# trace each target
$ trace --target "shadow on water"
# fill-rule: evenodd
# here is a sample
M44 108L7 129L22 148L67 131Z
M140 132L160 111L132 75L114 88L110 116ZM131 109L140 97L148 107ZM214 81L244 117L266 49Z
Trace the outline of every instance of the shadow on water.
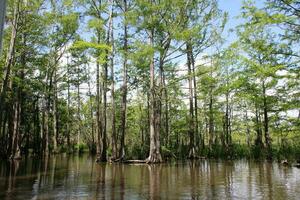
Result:
M88 155L55 155L40 160L29 158L19 161L0 161L0 199L96 199L296 199L300 194L300 169L284 167L276 163L245 161L247 160L229 161L205 160L181 162L158 164L160 165L150 165L142 164L138 165L102 163L98 164L94 162L95 158Z

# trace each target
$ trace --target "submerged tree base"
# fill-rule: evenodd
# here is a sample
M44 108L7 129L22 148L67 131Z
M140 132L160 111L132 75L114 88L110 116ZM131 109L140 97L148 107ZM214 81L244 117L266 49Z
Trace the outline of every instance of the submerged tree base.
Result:
M148 163L161 163L162 162L162 158L160 154L152 154L154 155L149 155L149 157L145 160L147 164Z
M198 156L197 156L196 152L195 147L192 147L189 152L188 158L191 159L196 159L200 157Z

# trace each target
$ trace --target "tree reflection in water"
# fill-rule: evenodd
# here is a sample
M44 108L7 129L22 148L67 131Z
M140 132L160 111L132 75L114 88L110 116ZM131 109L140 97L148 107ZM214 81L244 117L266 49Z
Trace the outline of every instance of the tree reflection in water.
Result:
M51 155L40 160L35 158L29 158L19 161L1 161L0 166L0 199L108 199L221 199L296 199L300 194L300 169L284 167L277 163L257 162L243 160L235 161L199 160L182 162L168 163L149 165L145 164L133 165L124 164L94 163L95 158L91 156L85 155L80 156L74 155Z

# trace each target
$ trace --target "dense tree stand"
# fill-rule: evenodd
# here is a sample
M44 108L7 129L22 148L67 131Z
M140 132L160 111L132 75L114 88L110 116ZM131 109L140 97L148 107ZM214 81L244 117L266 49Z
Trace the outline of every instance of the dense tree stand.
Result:
M299 1L266 0L261 4L264 8L257 7L256 1L246 0L242 2L240 18L244 23L231 28L235 31L235 40L225 42L227 20L233 20L218 6L219 0L80 0L73 4L66 0L1 0L0 7L3 12L5 3L8 11L0 13L0 41L3 41L0 58L0 157L8 159L16 159L29 155L39 156L63 153L76 153L89 152L96 153L96 162L145 163L159 163L169 159L198 159L202 157L209 157L231 159L244 157L262 159L287 159L296 157L300 147L299 135L300 125L299 98L300 91L299 42Z

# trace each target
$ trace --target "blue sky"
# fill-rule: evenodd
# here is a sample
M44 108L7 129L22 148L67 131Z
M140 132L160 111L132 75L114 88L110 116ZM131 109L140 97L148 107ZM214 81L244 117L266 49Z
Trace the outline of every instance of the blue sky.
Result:
M224 33L224 35L229 43L235 40L235 34L233 33L228 33L229 30L233 28L242 23L242 20L237 18L237 16L239 16L241 12L241 8L243 3L243 0L219 0L219 8L223 10L224 11L228 12L229 18L226 25ZM265 1L263 0L254 0L255 3L257 7L263 7Z

